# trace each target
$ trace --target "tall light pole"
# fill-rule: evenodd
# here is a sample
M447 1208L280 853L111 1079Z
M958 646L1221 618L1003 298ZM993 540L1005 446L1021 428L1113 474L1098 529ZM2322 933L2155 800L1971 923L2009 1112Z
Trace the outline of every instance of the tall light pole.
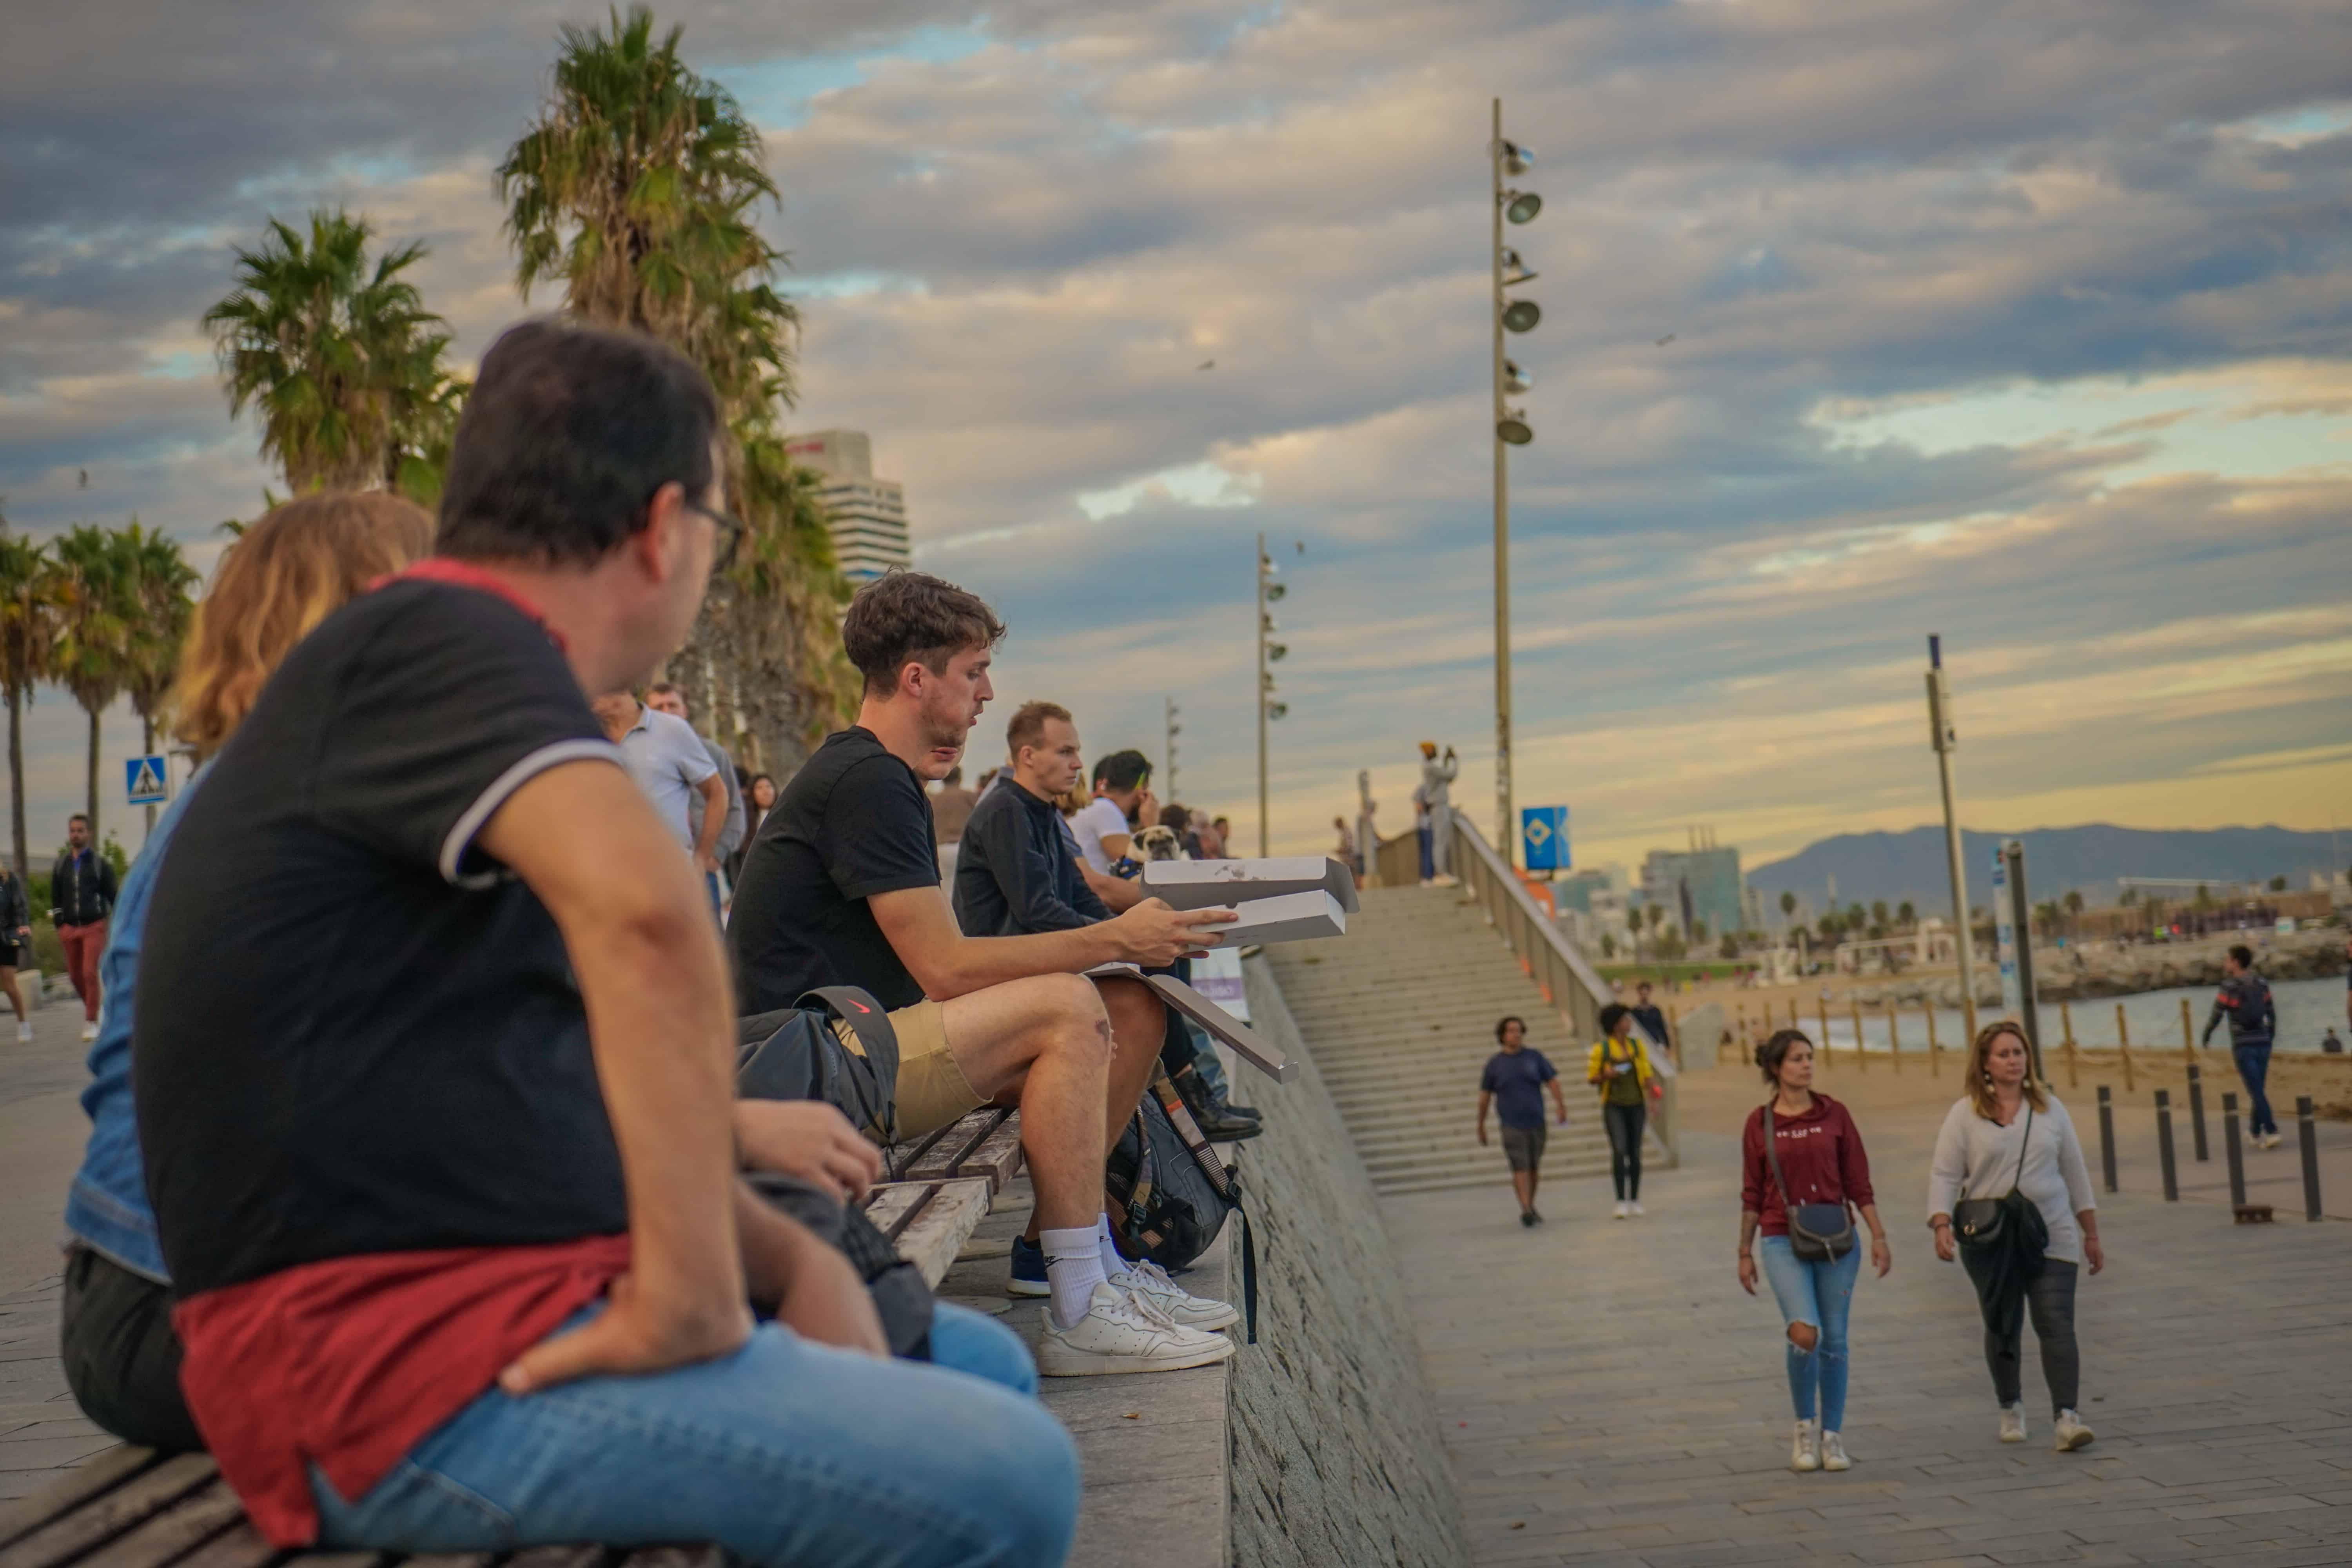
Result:
M1504 139L1501 100L1493 100L1490 145L1491 213L1492 399L1496 742L1495 765L1497 815L1494 847L1508 860L1515 853L1518 837L1514 808L1509 603L1507 447L1530 443L1533 435L1523 412L1507 406L1507 395L1526 391L1531 384L1505 353L1506 332L1529 331L1540 320L1540 310L1532 300L1508 300L1504 290L1536 279L1515 250L1504 245L1504 225L1529 223L1540 211L1541 198L1534 193L1506 188L1505 176L1525 174L1534 161L1532 153Z
M1164 763L1166 797L1171 801L1180 801L1177 782L1177 737L1181 728L1178 721L1181 710L1171 697L1164 697Z
M1976 1001L1973 985L1972 932L1960 829L1957 822L1951 754L1958 742L1948 682L1940 658L1940 637L1931 633L1928 637L1930 666L1926 678L1933 747L1937 756L1957 940L1957 952L1966 1035L1972 1045L1977 1032Z
M1256 542L1255 609L1256 622L1255 700L1257 723L1258 836L1260 858L1270 857L1270 828L1268 797L1268 724L1286 714L1286 705L1276 699L1275 679L1269 666L1287 655L1286 646L1269 640L1277 628L1268 606L1285 597L1286 586L1275 579L1278 571L1265 547L1265 534L1259 533Z

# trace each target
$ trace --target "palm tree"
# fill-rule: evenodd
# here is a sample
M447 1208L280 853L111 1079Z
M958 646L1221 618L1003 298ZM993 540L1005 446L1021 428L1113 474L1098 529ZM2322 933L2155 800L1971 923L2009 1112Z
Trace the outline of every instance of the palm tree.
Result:
M1797 901L1796 894L1790 890L1784 890L1780 896L1779 906L1785 919L1792 917Z
M427 253L415 242L370 258L373 228L339 210L311 212L307 234L273 217L259 249L237 251L236 289L206 311L201 321L212 333L233 417L255 405L262 418L262 452L279 462L290 489L383 489L400 478L401 443L440 402L446 376L439 363L449 341L441 318L425 309L417 288L401 275Z
M61 576L61 604L50 668L51 677L66 687L88 715L87 805L92 844L101 843L99 781L102 713L121 694L131 663L135 624L140 614L124 555L108 530L79 524L53 544Z
M135 518L115 539L131 599L138 608L127 650L123 685L142 726L142 756L155 752L155 729L175 679L180 652L194 611L191 591L200 580L183 557L178 543L157 531L144 531ZM152 829L155 807L147 807L148 826Z
M1899 905L1896 911L1897 921L1902 929L1910 929L1916 924L1916 915L1914 904L1908 900L1904 900Z
M568 310L595 321L647 331L671 342L702 366L723 399L732 439L726 479L731 508L751 531L729 577L715 585L671 675L700 691L703 711L761 766L783 766L854 707L856 686L838 647L837 617L848 591L836 568L814 479L787 458L780 420L795 398L796 308L772 282L786 258L754 226L761 207L780 203L759 131L727 90L696 73L681 58L677 26L656 38L650 11L611 12L607 27L563 26L549 99L498 169L520 290L560 280Z
M33 698L37 683L49 673L57 626L59 584L56 563L44 545L7 531L5 518L0 518L0 690L5 690L8 717L8 762L12 805L12 849L16 875L23 879L29 870L21 721L23 707Z

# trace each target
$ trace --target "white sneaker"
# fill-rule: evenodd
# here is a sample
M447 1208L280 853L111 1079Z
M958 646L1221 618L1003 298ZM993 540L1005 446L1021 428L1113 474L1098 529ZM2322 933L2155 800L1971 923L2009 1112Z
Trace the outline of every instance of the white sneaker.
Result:
M2021 1443L2027 1436L2023 1408L2021 1403L2001 1407L2000 1415L2000 1441L2006 1443Z
M97 1037L98 1032L98 1025L94 1022L88 1022L83 1026L80 1035L80 1039L86 1043L94 1041Z
M1066 1330L1055 1324L1048 1307L1037 1356L1040 1373L1051 1376L1073 1376L1177 1370L1216 1363L1234 1354L1234 1344L1223 1336L1176 1324L1107 1281L1095 1287L1087 1313Z
M1643 1206L1637 1199L1630 1202L1628 1205L1630 1213L1633 1216L1639 1217L1643 1216L1646 1212Z
M1182 1289L1158 1264L1146 1260L1131 1263L1121 1272L1110 1277L1112 1285L1147 1302L1167 1320L1181 1327L1211 1331L1230 1326L1238 1321L1241 1314L1229 1303L1193 1296Z
M1613 1206L1612 1218L1619 1220L1623 1220L1629 1217L1629 1204L1623 1200L1618 1200Z
M34 1038L34 1032L29 1021L20 1021L16 1026L16 1041L21 1044L31 1043Z
M2056 1419L2054 1447L2057 1452L2070 1452L2086 1446L2095 1440L2095 1433L2080 1420L2076 1411L2066 1409L2059 1412Z
M2263 1136L2259 1142L2261 1147L2266 1149L2273 1149L2279 1147L2284 1140L2276 1131Z
M1824 1431L1821 1436L1821 1464L1823 1471L1839 1472L1850 1469L1853 1462L1843 1447L1841 1434L1833 1431Z
M1816 1421L1811 1420L1799 1420L1795 1423L1790 1468L1797 1473L1811 1473L1821 1467L1819 1438Z

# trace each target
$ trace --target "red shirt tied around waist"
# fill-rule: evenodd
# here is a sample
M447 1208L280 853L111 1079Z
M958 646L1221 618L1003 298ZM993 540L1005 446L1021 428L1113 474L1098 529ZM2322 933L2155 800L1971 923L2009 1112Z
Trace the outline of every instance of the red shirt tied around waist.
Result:
M1860 1208L1874 1203L1866 1152L1856 1125L1841 1102L1814 1090L1811 1108L1799 1117L1774 1115L1777 1152L1790 1200L1798 1204L1849 1204ZM1787 1236L1789 1229L1787 1204L1768 1162L1764 1139L1765 1108L1760 1106L1748 1118L1742 1139L1742 1209L1759 1214L1762 1235Z

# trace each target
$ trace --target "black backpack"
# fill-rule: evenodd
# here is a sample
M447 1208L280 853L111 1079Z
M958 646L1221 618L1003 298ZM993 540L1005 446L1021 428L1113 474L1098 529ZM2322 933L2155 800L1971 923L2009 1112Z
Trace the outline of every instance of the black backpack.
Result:
M1166 1073L1158 1073L1111 1153L1106 1168L1106 1188L1120 1207L1110 1215L1120 1249L1128 1257L1147 1259L1174 1272L1198 1260L1216 1240L1229 1214L1242 1224L1244 1294L1248 1342L1255 1344L1256 1287L1254 1243L1243 1208L1239 1180L1216 1155Z
M834 1105L856 1127L887 1146L896 1141L895 1091L899 1058L898 1044L885 1009L871 994L855 986L828 986L804 993L795 1006L740 1019L737 1095L746 1099L818 1100ZM840 1027L845 1026L856 1045L844 1044Z

